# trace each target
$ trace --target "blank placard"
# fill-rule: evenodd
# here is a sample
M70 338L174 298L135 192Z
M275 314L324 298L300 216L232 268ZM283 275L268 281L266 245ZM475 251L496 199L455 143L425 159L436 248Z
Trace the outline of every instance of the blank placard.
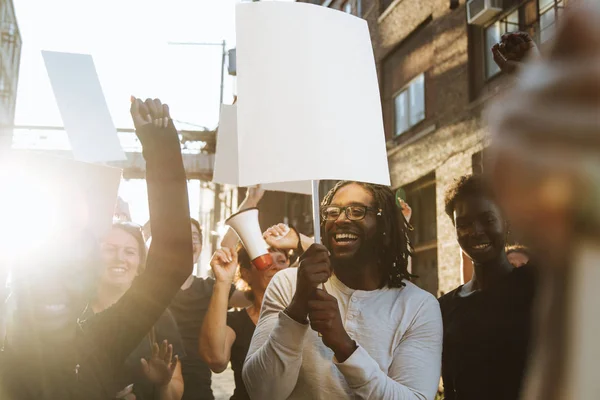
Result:
M244 150L238 148L237 117L237 109L236 105L222 105L217 138L213 181L217 183L239 186L239 153ZM268 190L304 194L311 195L311 185L310 181L296 181L292 182L283 182L266 184L262 185L264 189Z
M366 21L336 10L303 3L254 2L238 4L236 10L238 91L237 113L239 149L239 185L244 186L260 183L320 180L353 180L386 185L390 183L379 90L371 41Z
M126 156L122 150L117 133L109 112L91 55L42 51L43 56L52 87L64 125L70 141L74 158L79 161L90 162L105 162L126 160Z

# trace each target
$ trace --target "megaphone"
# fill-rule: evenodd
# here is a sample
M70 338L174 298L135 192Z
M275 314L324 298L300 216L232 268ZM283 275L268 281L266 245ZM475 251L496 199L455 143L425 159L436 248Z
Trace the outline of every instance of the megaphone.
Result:
M251 208L239 212L229 217L224 223L231 227L236 233L240 239L254 265L258 270L262 270L266 269L272 265L273 261L268 249L269 247L263 238L258 219L258 208Z

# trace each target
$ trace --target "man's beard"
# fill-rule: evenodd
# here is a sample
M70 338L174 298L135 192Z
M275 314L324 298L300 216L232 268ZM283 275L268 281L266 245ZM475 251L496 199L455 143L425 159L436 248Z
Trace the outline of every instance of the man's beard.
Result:
M364 267L377 261L378 256L377 251L378 246L376 244L375 237L371 237L363 242L355 254L350 257L336 257L332 251L330 259L333 268L354 269L359 269Z

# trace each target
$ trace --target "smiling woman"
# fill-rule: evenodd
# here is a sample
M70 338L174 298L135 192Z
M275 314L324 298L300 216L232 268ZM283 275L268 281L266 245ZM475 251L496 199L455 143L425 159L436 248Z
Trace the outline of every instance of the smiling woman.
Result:
M447 214L454 224L458 242L462 250L473 261L474 271L472 279L439 299L444 325L444 336L442 370L446 399L483 399L498 400L518 398L529 349L529 331L535 279L529 265L516 269L510 264L505 251L507 224L496 202L496 198L481 176L462 176L447 192L445 200ZM503 389L490 392L490 387Z
M117 302L129 289L136 278L144 272L146 264L147 252L141 226L135 224L119 222L114 224L111 230L103 239L101 243L101 256L103 267L99 277L96 293L87 311L86 318L93 318L93 314L102 312ZM132 391L138 400L155 398L155 382L145 374L140 358L150 359L155 342L159 344L165 341L173 347L173 354L180 357L184 356L182 341L175 321L170 312L166 311L149 332L146 340L141 341L136 349L130 354L118 376L120 387L126 388L133 383ZM181 394L180 388L182 379L179 363L172 378L165 386L174 386L173 392Z

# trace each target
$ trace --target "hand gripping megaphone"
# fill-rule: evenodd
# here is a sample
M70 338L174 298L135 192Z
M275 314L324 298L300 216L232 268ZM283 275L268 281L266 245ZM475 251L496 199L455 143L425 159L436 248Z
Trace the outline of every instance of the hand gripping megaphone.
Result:
M266 269L272 265L273 261L268 249L268 245L263 238L258 219L258 208L251 208L239 212L226 219L225 224L231 227L236 233L240 239L254 265L258 270L262 270Z

